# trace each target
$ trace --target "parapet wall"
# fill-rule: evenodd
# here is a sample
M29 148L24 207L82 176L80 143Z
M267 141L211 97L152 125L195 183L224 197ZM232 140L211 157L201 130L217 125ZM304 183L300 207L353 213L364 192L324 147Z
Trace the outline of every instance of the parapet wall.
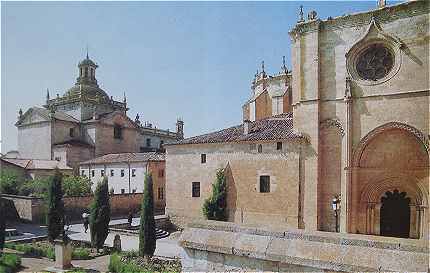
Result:
M428 246L424 240L406 239L354 234L335 233L315 231L273 229L264 227L249 226L211 221L192 222L183 232L180 239L180 245L185 249L185 256L182 261L184 271L235 271L239 270L258 271L324 271L328 270L339 271L404 271L427 272L429 265L429 255Z

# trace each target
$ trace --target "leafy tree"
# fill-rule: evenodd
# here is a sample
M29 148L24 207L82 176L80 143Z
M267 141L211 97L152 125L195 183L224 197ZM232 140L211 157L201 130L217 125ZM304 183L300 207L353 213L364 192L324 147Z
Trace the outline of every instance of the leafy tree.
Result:
M16 195L19 194L19 189L23 183L23 177L20 175L15 171L3 166L1 166L0 177L0 193L7 194L12 194Z
M152 175L146 173L144 183L144 189L142 205L140 222L139 245L139 255L143 257L152 257L155 251L156 247L156 243L155 220L154 215L153 192L153 188Z
M6 222L7 216L6 219L4 217L0 222L0 257L2 256L3 246L4 248L5 236ZM3 198L0 198L0 215L4 215L6 214L4 201Z
M20 195L31 196L42 198L46 200L48 196L48 192L51 184L52 177L48 177L44 178L37 178L33 180L28 180L20 187L19 192Z
M108 180L106 176L102 181L98 183L94 193L94 199L90 209L90 226L91 242L93 246L98 249L102 248L108 234L108 228L110 220L110 205L108 187Z
M54 175L51 180L48 191L48 238L52 243L56 239L64 235L64 204L62 200L63 196L62 185L62 174L57 168Z
M65 196L84 196L91 195L92 193L91 189L92 183L89 178L81 176L66 176L63 180L63 188Z
M225 169L219 169L216 174L216 180L214 184L212 184L212 196L205 200L203 207L203 213L207 219L212 220L223 221L227 220L226 202L227 196L226 184Z

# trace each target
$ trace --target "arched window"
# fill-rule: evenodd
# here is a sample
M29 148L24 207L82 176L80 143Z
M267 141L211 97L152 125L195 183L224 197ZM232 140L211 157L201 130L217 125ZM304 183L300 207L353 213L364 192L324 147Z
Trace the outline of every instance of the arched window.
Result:
M262 153L262 144L259 144L257 149L258 151L258 153Z

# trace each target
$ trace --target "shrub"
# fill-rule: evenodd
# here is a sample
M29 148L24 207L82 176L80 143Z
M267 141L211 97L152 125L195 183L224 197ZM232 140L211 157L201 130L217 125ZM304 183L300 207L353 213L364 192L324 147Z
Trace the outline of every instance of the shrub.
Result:
M19 175L16 171L6 168L1 167L0 172L0 193L7 194L12 194L16 195L19 194L19 189L23 183L23 177Z
M216 174L216 180L214 184L212 184L212 196L204 201L203 209L203 213L207 219L212 220L223 221L227 221L226 208L226 200L227 196L226 185L226 180L225 173L224 169L219 169Z
M90 251L88 249L84 248L75 248L72 253L72 258L75 259L83 260L91 258L90 257Z
M62 180L62 175L60 171L56 168L55 174L51 181L48 194L48 239L52 242L59 237L64 235L64 205L62 200L63 196L62 185L61 186Z
M33 180L28 180L23 183L20 187L19 190L19 194L21 195L28 196L32 196L42 198L46 200L48 196L48 194L50 183L52 179L52 177L48 177L50 178L37 178Z
M21 265L21 259L18 255L14 254L7 254L5 253L0 259L0 271L1 273L6 272L15 272Z
M153 191L152 174L145 174L144 189L142 205L140 222L139 243L139 253L141 257L147 256L151 257L154 253L156 248L156 242L155 223L154 214L153 195Z
M62 186L63 186L64 195L67 196L86 196L92 194L92 190L91 189L92 183L90 179L86 177L80 176L66 176L63 180Z
M0 220L0 257L1 257L5 241L5 237L6 221L4 218L1 222ZM0 198L0 215L4 215L6 214L4 201L3 198Z
M110 256L110 259L108 267L109 271L114 273L117 272L121 272L121 268L120 270L121 264L121 260L119 255L115 253Z
M102 248L108 234L108 228L110 220L110 206L108 188L108 181L106 177L98 184L94 193L94 199L90 209L90 232L92 245L98 249Z

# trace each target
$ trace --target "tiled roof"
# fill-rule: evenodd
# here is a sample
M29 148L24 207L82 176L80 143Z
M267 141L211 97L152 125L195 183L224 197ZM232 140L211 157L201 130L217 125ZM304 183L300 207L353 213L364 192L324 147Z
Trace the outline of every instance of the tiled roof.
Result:
M62 161L51 160L31 159L26 159L6 158L2 158L0 159L9 163L25 169L32 170L52 170L56 168L58 168L61 170L71 170L73 169L69 167Z
M164 153L152 152L149 152L145 153L128 153L108 154L80 163L80 165L96 164L113 163L134 162L157 161L164 161L165 159L165 155Z
M300 133L293 131L293 119L291 113L286 113L256 121L250 123L249 133L244 135L243 124L218 131L202 135L189 138L176 142L164 145L198 144L207 143L239 142L246 141L256 141L279 140L287 140L304 138Z

